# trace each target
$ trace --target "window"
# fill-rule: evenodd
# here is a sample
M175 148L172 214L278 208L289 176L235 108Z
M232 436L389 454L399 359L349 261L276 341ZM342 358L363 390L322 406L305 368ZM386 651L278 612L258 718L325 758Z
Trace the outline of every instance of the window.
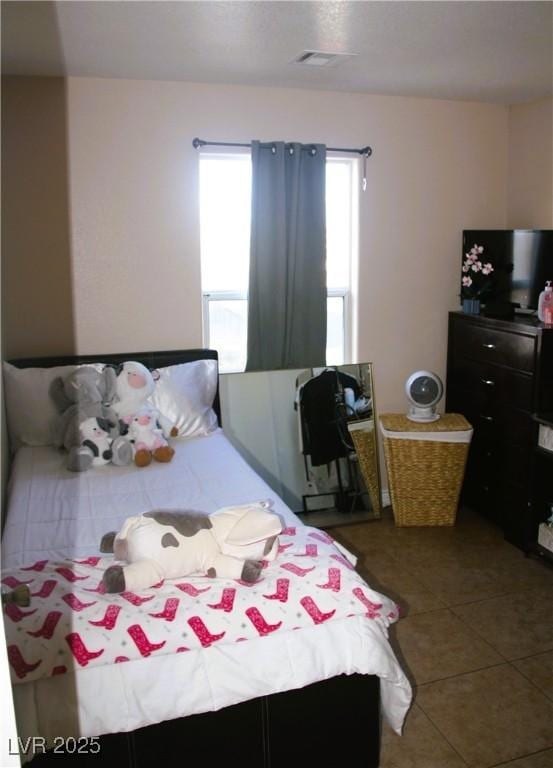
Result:
M330 365L341 365L353 360L353 348L352 275L354 264L356 210L354 210L354 200L356 161L351 159L328 157L326 164L326 237L327 259L327 339L326 362Z
M200 214L201 266L204 345L219 350L219 367L222 372L241 371L245 370L247 349L247 302L249 262L251 197L251 156L244 154L201 154L200 159Z
M244 371L246 365L247 343L247 305L250 233L251 183L251 162L249 154L210 153L200 154L200 225L204 344L219 351L220 372ZM327 157L326 170L327 283L327 365L339 365L351 361L353 354L352 272L354 267L356 212L354 203L356 184L356 161L349 158Z

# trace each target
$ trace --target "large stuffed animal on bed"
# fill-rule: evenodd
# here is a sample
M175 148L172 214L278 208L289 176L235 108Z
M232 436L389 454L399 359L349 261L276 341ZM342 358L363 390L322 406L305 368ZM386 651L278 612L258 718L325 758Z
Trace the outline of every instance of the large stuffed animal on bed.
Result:
M106 462L95 462L99 455L90 444L93 432L94 424L91 419L95 421L98 429L107 432L109 439L110 462L122 467L131 464L133 457L132 443L120 433L127 430L126 425L121 425L118 416L113 407L116 394L116 375L114 369L107 367L100 371L92 366L81 366L64 378L58 377L51 383L50 394L60 414L54 426L53 442L57 447L66 449L69 453L66 465L70 471L85 471L95 464ZM97 437L101 439L103 453L107 450L104 437L98 433Z
M134 457L135 464L140 467L148 466L153 459L160 462L170 462L174 454L174 450L167 442L167 438L176 436L178 431L168 418L148 403L148 399L155 391L155 380L151 371L139 362L129 361L121 365L116 377L116 399L114 407L119 419L129 425L129 437L133 442L135 450Z
M155 510L140 516L127 518L120 531L107 534L101 539L100 552L114 552L115 559L127 562L113 565L104 572L103 581L107 593L115 593L145 589L167 579L179 578L194 574L220 578L241 579L249 583L257 581L263 566L262 560L269 561L275 559L278 549L278 536L282 529L280 518L269 510L267 501L223 508L210 515L189 511Z

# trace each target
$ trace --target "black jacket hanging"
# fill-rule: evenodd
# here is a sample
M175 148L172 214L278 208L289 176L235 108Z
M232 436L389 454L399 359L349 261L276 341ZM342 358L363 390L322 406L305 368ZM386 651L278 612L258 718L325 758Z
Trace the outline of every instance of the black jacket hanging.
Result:
M312 466L319 466L348 455L351 450L344 442L340 428L340 420L345 421L344 410L340 405L344 387L353 389L356 399L360 394L360 385L353 376L331 369L327 369L304 384L300 392L300 406L303 442L303 453L311 456Z

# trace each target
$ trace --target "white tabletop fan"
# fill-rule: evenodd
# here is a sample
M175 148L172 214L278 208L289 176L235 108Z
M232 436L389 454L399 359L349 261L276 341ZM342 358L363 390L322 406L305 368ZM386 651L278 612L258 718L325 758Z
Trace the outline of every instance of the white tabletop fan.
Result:
M436 412L436 406L440 400L443 394L443 385L441 379L434 373L424 370L420 370L410 375L406 382L405 389L410 405L407 417L411 420L417 422L431 422L436 421L441 417Z

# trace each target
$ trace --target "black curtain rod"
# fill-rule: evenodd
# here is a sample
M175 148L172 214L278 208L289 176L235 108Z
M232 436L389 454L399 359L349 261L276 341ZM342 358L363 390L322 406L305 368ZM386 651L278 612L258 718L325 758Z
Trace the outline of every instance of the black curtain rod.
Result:
M238 147L251 148L251 143L223 142L216 142L203 140L196 137L193 139L192 144L195 149L205 146L215 146ZM328 147L326 151L336 152L351 153L358 154L365 157L370 157L372 153L372 148L369 146L361 148L344 148ZM272 142L268 142L267 145L270 146Z

